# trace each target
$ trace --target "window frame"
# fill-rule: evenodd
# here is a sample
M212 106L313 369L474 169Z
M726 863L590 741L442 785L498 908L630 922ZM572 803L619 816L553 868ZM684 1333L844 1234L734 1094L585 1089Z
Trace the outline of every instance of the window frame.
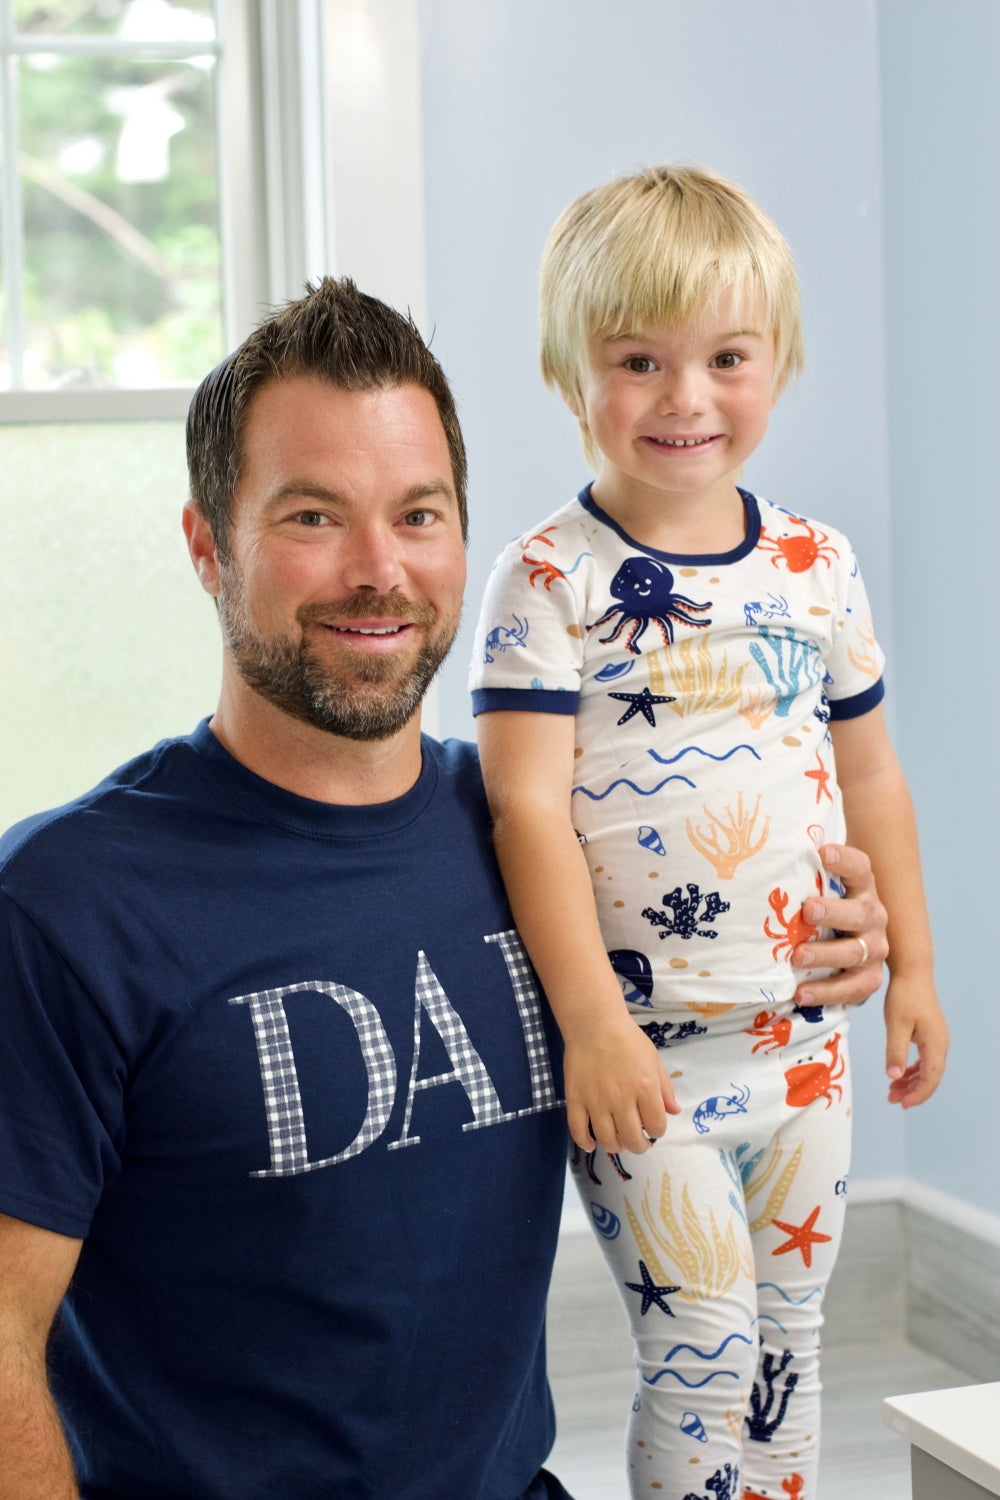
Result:
M198 52L217 56L215 75L224 348L231 349L244 339L268 306L299 294L308 277L330 270L333 235L323 64L325 49L323 0L217 0L217 36L213 43L199 43ZM0 391L0 423L184 418L196 384L163 384L162 387ZM9 75L3 93L3 139L6 144L0 199L4 283L23 285L23 213L19 173L9 171L10 142L19 139L16 87L12 75L16 58L41 47L39 37L15 32L9 7L0 10L0 63ZM44 39L47 52L78 56L115 56L125 50L116 38L75 36ZM190 43L131 43L127 55L162 58L191 55ZM21 297L12 316L15 332L19 332Z

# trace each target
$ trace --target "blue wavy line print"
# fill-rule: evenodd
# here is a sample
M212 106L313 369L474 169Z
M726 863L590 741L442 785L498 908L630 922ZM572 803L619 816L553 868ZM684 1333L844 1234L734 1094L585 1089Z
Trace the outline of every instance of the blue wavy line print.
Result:
M673 765L687 754L695 753L718 762L726 761L740 750L747 750L760 762L761 756L748 744L739 744L729 751L722 755L715 755L696 746L686 746L672 758L665 758L659 755L655 750L649 749L646 753L661 765Z
M577 557L572 566L562 570L565 576L570 577L581 564L585 558L593 558L594 554L588 551L584 551Z
M648 791L644 791L628 778L621 778L615 781L602 793L596 793L583 786L573 788L572 795L582 793L593 801L603 800L618 787L624 785L629 787L638 795L644 797L653 796L671 781L682 781L694 790L696 785L686 776L677 775L666 778Z
M674 1346L664 1358L665 1365L676 1354L682 1351L687 1350L706 1362L718 1358L731 1342L735 1340L743 1343L750 1347L755 1347L755 1341L748 1337L734 1332L726 1338L713 1353L703 1353L691 1344L683 1343ZM758 1319L754 1319L755 1324Z
M807 1302L814 1296L821 1294L822 1288L818 1287L814 1289L805 1297L797 1301L789 1296L782 1288L773 1283L757 1283L757 1290L768 1289L773 1289L789 1304L795 1306L800 1306Z
M767 1321L773 1323L783 1335L787 1335L787 1330L785 1326L780 1323L780 1321L773 1317L765 1314L758 1320L761 1322Z
M654 1385L665 1376L669 1375L676 1379L684 1386L689 1389L701 1389L715 1378L723 1376L727 1376L739 1381L739 1375L735 1371L721 1370L713 1371L701 1381L688 1382L679 1373L669 1369L662 1369L653 1377L642 1376L644 1383Z

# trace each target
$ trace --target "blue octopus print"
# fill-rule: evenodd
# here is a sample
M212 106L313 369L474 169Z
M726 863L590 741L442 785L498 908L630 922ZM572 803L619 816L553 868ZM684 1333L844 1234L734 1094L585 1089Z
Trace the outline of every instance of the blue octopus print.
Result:
M701 629L711 624L710 618L699 619L712 607L712 602L699 603L673 591L674 579L670 569L657 559L635 555L625 560L611 582L611 595L617 601L588 629L595 630L620 616L610 634L599 638L602 645L614 642L626 631L625 648L634 655L640 654L639 643L651 620L659 627L664 644L674 643L673 622L677 622Z

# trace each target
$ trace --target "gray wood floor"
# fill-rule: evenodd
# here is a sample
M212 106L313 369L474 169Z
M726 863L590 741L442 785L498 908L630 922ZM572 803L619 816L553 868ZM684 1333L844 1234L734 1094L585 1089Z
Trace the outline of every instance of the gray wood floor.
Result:
M558 1421L558 1440L548 1465L577 1500L627 1500L621 1437L634 1386L630 1346L621 1306L594 1239L586 1225L563 1231L549 1302L549 1368ZM909 1449L903 1440L881 1425L881 1401L885 1396L972 1383L972 1377L885 1330L862 1343L856 1328L839 1340L830 1318L824 1333L824 1438L819 1500L910 1500Z

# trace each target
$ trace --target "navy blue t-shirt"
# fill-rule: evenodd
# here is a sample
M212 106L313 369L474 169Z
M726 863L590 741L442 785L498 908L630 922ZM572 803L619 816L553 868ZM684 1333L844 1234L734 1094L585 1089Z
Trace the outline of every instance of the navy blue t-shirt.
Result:
M565 1141L556 1035L513 927L489 845L487 811L473 747L424 739L422 775L405 797L380 806L340 807L303 799L263 781L231 758L204 724L190 737L161 744L67 807L17 825L0 843L0 1211L85 1242L51 1342L52 1380L87 1500L275 1500L443 1500L523 1500L562 1492L539 1473L554 1435L544 1364L544 1306L559 1217Z

